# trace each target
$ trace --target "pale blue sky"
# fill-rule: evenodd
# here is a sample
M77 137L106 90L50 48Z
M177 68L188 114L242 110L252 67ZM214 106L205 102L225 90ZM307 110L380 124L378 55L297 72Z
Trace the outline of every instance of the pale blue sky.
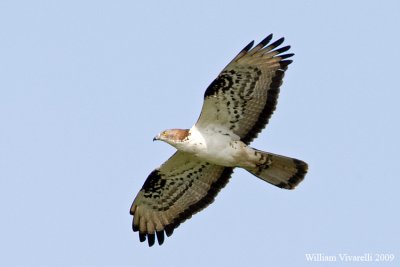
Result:
M322 253L326 255L376 253L395 253L395 263L365 263L361 266L400 266L399 174L399 121L400 1L317 1L196 1L56 1L15 1L1 0L0 8L0 266L328 266L325 262L306 262L305 253ZM305 160L311 168L303 183L295 191L285 191L265 183L242 170L237 170L226 187L211 206L180 226L162 246L146 247L131 230L130 204L149 173L170 156L174 149L161 142L151 142L154 135L166 128L189 128L199 116L204 90L224 66L251 40L259 41L271 32L277 38L284 36L296 55L286 75L276 111L267 128L252 145L260 149Z

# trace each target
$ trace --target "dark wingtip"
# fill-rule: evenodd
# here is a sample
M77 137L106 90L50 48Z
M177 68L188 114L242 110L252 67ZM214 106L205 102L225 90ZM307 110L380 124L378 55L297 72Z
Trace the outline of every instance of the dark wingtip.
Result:
M139 232L139 238L140 242L145 242L146 240L147 239L149 247L152 247L155 243L156 236L157 236L157 240L159 245L162 245L164 241L164 231L156 231L155 234L145 233L143 233ZM135 228L136 229L137 229L136 225Z
M273 38L273 34L272 33L270 34L262 40L259 44L260 45L263 47L269 43L272 39Z
M278 51L278 54L288 51L291 47L290 45L286 45L288 46L284 46L280 48L275 50L277 53Z
M283 59L289 58L295 55L294 53L289 53L287 54L279 55L280 58Z
M148 243L149 247L153 246L155 242L155 236L154 232L153 234L148 233L150 234L147 234Z
M277 40L268 46L271 47L277 47L283 43L285 39L286 38L282 37L281 38Z
M243 48L241 52L247 51L246 52L250 50L253 46L254 44L254 40L252 41L247 45Z
M281 45L284 41L285 40L283 36L282 38L281 38L270 44L266 47L265 46L264 50L268 51L272 50L277 47ZM283 51L280 52L279 51L282 50L291 48L289 47L291 46L286 46L281 48L280 48L274 51L277 51L280 53Z
M294 60L283 60L279 62L281 63L280 64L281 68L285 70L289 64L290 65L293 61Z
M170 225L167 225L164 230L165 230L165 232L167 236L168 237L172 235L174 231L174 227Z
M162 245L164 241L164 231L156 231L156 234L159 246L160 245Z
M139 238L140 242L144 242L146 239L146 234L144 233L140 233L139 231Z

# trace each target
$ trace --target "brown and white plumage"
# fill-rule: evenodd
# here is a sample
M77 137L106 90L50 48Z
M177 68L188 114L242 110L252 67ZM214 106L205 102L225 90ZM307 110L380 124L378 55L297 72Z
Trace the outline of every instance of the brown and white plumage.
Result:
M147 239L150 246L154 245L156 235L159 244L163 243L165 234L169 237L175 228L181 223L211 203L219 191L228 181L235 167L244 168L257 177L281 188L292 189L303 180L308 168L305 162L295 159L261 151L247 146L265 126L275 109L281 83L286 69L292 61L287 59L294 54L282 54L291 48L287 46L276 48L284 42L282 38L270 44L272 33L252 49L253 41L249 44L231 61L205 91L203 107L197 123L190 129L172 129L161 132L155 139L165 141L179 150L162 165L151 173L133 202L130 212L133 216L133 231L139 231L140 242Z

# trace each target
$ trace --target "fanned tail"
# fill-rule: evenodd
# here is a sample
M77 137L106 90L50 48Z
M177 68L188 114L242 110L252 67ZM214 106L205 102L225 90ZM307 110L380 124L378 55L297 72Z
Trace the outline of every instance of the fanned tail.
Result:
M261 151L257 150L258 153L261 153L263 160L264 158L265 163L261 164L255 168L246 168L246 170L261 179L278 187L288 189L294 189L304 178L306 174L308 169L308 165L303 161L296 159Z

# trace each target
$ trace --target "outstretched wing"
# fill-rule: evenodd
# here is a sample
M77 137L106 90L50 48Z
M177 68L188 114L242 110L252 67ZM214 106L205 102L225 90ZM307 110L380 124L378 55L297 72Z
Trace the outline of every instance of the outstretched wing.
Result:
M269 44L272 38L272 33L252 49L254 41L248 44L224 69L210 85L205 92L204 97L204 102L200 116L196 124L197 128L204 128L217 126L239 136L242 141L249 144L267 124L276 107L279 91L285 71L292 60L286 60L295 54L281 54L289 50L290 46L285 46L277 49L283 42L284 38L279 39L273 43Z
M164 240L164 232L168 237L172 234L174 229L187 219L213 202L216 195L227 183L232 173L233 169L215 165L209 163L201 160L188 153L178 151L160 167L154 170L148 177L133 203L130 212L133 217L133 231L139 231L139 238L142 243L147 238L150 247L155 243L155 236L157 236L158 242L161 246Z

